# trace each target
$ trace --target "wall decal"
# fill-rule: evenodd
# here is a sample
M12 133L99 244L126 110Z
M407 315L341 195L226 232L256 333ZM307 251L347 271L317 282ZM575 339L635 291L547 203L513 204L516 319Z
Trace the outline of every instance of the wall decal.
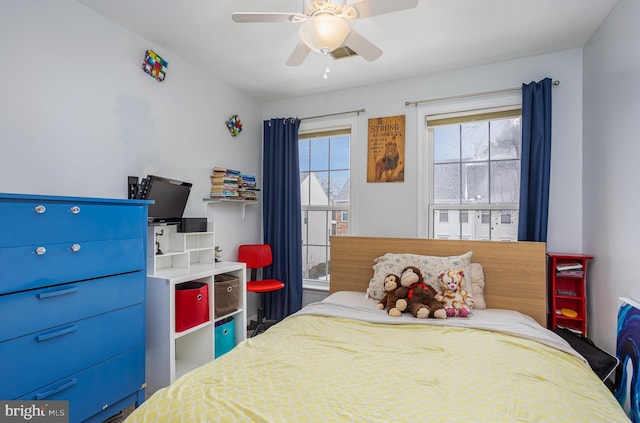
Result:
M235 137L236 136L242 131L242 124L240 119L238 115L236 114L230 117L225 123L231 135Z
M168 62L158 55L152 50L147 50L145 56L144 61L142 65L142 69L148 74L161 83L165 79Z

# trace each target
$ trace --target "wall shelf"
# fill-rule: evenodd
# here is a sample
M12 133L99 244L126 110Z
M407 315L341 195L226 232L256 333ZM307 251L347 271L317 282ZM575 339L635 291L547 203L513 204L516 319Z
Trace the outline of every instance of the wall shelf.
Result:
M207 213L207 208L209 204L215 203L219 203L223 202L241 204L242 206L242 218L245 219L246 208L248 205L257 204L260 202L257 200L240 200L225 198L202 198L205 205L205 216Z
M556 253L548 252L548 313L548 327L552 330L558 327L562 327L587 337L586 276L587 264L593 257L589 255ZM563 313L563 309L569 313Z

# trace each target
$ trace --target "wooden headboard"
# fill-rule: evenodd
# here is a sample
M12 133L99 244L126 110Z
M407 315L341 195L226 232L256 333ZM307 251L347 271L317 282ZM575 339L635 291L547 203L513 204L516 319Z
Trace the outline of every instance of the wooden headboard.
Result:
M331 237L330 246L330 292L343 291L366 291L373 274L374 259L387 253L407 253L436 256L445 256L460 255L468 251L473 251L472 262L482 264L485 277L485 297L488 308L495 308L517 310L532 317L545 328L547 320L546 280L546 243L529 242L472 241L442 240L407 238L348 237Z

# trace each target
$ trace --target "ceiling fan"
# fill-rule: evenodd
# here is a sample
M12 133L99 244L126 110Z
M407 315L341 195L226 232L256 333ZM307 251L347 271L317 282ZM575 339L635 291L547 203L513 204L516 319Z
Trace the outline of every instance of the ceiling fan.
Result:
M308 5L304 13L254 12L236 12L231 15L234 22L243 23L279 22L300 23L299 35L301 39L285 63L290 66L298 66L302 64L311 50L327 54L340 47L347 47L370 62L381 56L382 50L350 27L349 22L355 20L412 8L418 6L418 0L364 0L356 1L346 4L344 0L307 1Z

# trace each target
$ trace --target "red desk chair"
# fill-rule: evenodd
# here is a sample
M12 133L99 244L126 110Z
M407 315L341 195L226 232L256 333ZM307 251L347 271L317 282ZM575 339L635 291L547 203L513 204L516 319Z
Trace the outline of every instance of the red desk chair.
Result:
M271 247L267 244L250 244L248 245L240 245L238 252L238 261L246 263L246 267L251 270L249 282L247 281L246 288L248 292L262 293L275 291L284 288L284 283L278 280L272 279L267 279L257 280L257 270L272 264L272 254ZM251 337L263 332L270 326L276 323L264 321L264 310L262 306L263 299L260 295L257 321L251 321L249 327L254 329Z

